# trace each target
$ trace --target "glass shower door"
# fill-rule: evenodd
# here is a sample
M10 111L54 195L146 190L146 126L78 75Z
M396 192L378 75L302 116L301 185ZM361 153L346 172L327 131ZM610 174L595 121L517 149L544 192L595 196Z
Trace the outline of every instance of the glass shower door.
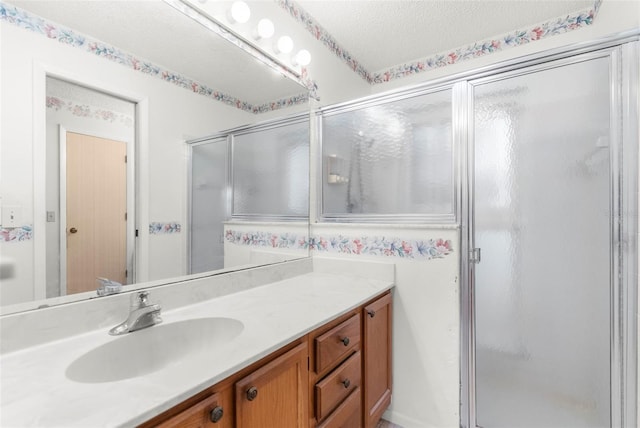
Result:
M224 223L227 219L229 210L228 197L229 190L228 179L228 144L226 138L195 144L191 147L191 195L189 265L190 273L198 273L224 268Z
M474 267L475 331L475 405L476 425L485 428L610 427L610 417L611 254L610 101L610 58L590 56L579 62L563 63L473 83L473 180L473 246L480 249L481 259Z

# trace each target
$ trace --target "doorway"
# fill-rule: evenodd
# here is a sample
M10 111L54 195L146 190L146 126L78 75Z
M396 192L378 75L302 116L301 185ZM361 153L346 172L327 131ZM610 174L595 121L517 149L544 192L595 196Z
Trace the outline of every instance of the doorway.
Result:
M489 428L607 427L626 426L635 420L636 347L634 318L637 252L629 242L637 242L636 221L637 142L625 143L624 135L634 135L637 116L624 119L621 107L633 89L626 88L620 69L624 52L632 52L632 47L607 49L546 62L469 82L469 112L468 179L463 225L466 230L463 302L463 351L462 426Z
M46 293L46 298L97 290L97 277L103 277L128 285L135 281L135 176L136 104L95 89L57 78L46 76L46 224Z

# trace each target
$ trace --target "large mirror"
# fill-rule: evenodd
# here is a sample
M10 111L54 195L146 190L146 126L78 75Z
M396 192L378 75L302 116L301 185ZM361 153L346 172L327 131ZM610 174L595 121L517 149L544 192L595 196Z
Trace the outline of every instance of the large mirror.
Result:
M263 217L252 180L271 182L269 167L257 172L247 165L263 166L268 153L277 165L282 165L280 154L290 138L307 138L304 155L298 143L287 161L308 180L308 93L295 72L259 62L244 42L231 43L194 15L184 14L187 1L57 1L11 0L0 2L1 93L0 202L2 209L0 232L1 271L0 304L2 314L97 297L98 277L125 284L123 291L163 284L183 278L188 274L206 275L307 256L305 246L286 246L282 242L300 242L308 238L308 208L291 213L270 213L267 199ZM208 205L226 204L215 221L199 210L199 227L209 228L207 221L223 233L206 235L226 252L219 263L211 263L198 252L209 244L205 238L192 245L194 206L193 193L217 187L225 196ZM234 201L249 201L256 215L249 215L234 207ZM277 192L289 192L290 186L277 182ZM116 266L101 266L113 258ZM296 127L292 134L285 132L293 123ZM194 178L194 169L205 175ZM208 150L218 153L210 160Z

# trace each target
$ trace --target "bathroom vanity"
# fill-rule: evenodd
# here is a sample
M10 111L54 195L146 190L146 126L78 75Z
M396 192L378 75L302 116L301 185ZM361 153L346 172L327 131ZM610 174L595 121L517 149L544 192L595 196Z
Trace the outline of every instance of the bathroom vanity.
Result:
M115 316L110 309L102 309L108 325L33 346L3 345L0 420L2 426L127 426L282 427L374 427L391 400L391 335L394 268L392 264L307 259L173 284L149 289L149 299L163 306L161 324L117 337L108 335L109 329L126 317L129 295L112 296L78 304L123 306ZM49 327L23 313L0 318L3 335L17 325L46 332ZM60 328L73 319L72 311L79 311L77 304L51 308L50 324ZM180 299L184 302L174 309L163 303ZM273 279L256 281L265 272ZM98 309L86 306L87 316ZM255 283L244 289L237 284ZM207 296L213 290L218 290L218 296Z
M391 293L387 292L316 329L268 356L145 423L141 427L166 427L207 426L224 428L289 427L374 427L391 400Z

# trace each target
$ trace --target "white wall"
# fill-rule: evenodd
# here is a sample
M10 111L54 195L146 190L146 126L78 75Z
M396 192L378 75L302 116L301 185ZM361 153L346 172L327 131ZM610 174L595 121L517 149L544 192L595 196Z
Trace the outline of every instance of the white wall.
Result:
M422 240L437 239L450 240L453 244L453 252L440 258L427 259L419 257L409 258L395 256L361 255L319 250L313 252L313 256L394 263L396 267L393 313L393 401L385 417L405 428L458 426L459 338L459 231L451 228L420 226L383 226L356 224L312 224L312 234L316 239L341 237L350 241L360 238L383 237L387 239Z
M44 196L37 194L39 186L44 190L44 177L45 98L34 100L34 91L44 90L44 77L39 70L43 69L68 80L78 81L141 103L145 106L139 119L143 124L139 138L138 174L142 193L138 195L138 226L141 236L138 281L184 274L186 267L186 236L185 232L163 236L148 236L148 224L153 221L186 223L187 153L184 140L211 134L221 130L253 122L259 117L205 97L96 56L2 21L0 25L1 50L0 55L0 110L1 138L0 193L3 205L18 205L22 207L22 224L34 225L33 240L14 243L0 243L1 255L17 260L15 279L4 280L0 289L0 305L22 302L38 297L32 284L37 281L43 286L46 261L42 253L36 262L34 250L44 242Z

